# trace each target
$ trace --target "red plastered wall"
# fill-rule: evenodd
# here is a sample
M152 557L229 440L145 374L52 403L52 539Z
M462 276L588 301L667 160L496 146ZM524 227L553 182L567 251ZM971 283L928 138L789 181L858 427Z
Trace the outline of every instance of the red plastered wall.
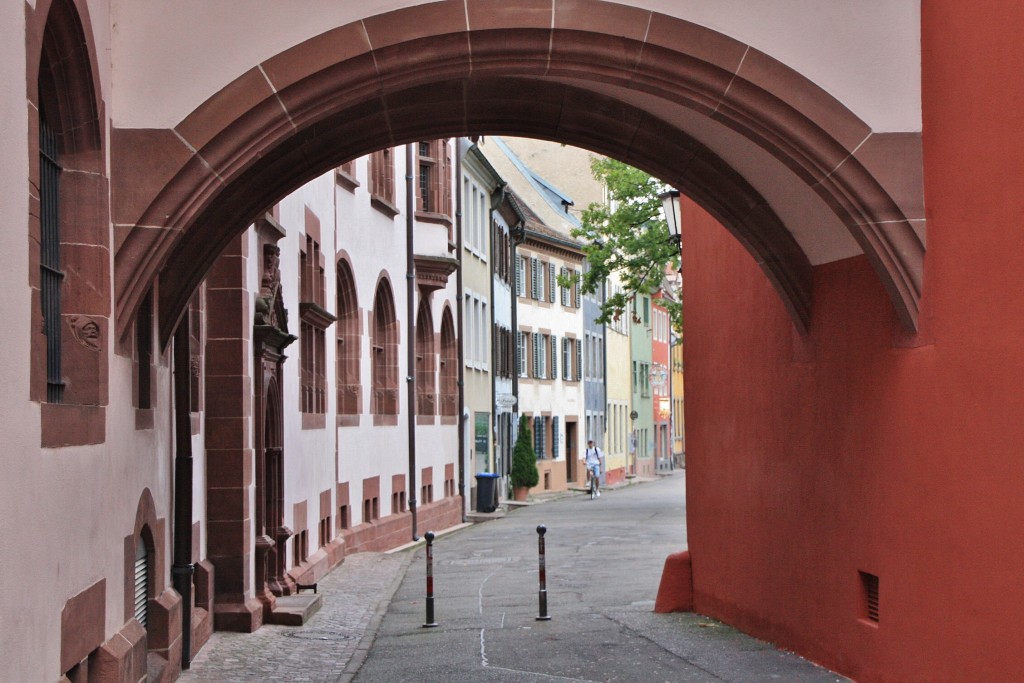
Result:
M931 0L922 3L923 107L926 200L929 225L922 335L911 339L900 332L886 294L863 256L816 268L813 322L809 336L798 336L772 288L747 253L708 215L684 200L688 528L696 608L861 681L1023 681L1024 565L1024 84L1024 44L1014 32L1024 24L1024 4L1007 2L968 3ZM858 570L879 576L879 621L875 626L862 619L864 602Z

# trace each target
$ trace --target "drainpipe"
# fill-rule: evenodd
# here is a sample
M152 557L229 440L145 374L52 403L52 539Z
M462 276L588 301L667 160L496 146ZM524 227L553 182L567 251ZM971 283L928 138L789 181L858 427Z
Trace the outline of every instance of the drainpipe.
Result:
M602 332L602 370L603 402L602 439L606 460L609 447L606 439L607 433L608 407L607 385L608 385L607 371L608 365L608 347L607 324L603 322L601 326ZM603 280L601 284L601 298L600 300L602 305L606 302L607 292L607 280Z
M489 293L491 331L495 330L496 307L495 303L495 272L497 253L494 237L494 214L499 208L506 195L508 184L501 180L491 193L488 214L488 227L490 238L489 262L491 266L490 288ZM498 365L495 341L492 334L490 375L491 381L491 397L492 417L494 424L493 434L496 438L499 433L498 418L498 412L496 404L496 369ZM499 452L497 438L494 439L495 447L495 466L492 470L500 476L504 476L500 470L506 467L508 459L506 455L510 442L511 429L501 429L503 447L500 452L501 456L501 467L496 466Z
M489 198L487 216L487 229L489 249L488 257L490 266L489 289L489 329L491 333L490 374L490 400L492 427L491 431L494 456L493 461L494 465L488 469L496 474L498 470L497 463L499 456L499 422L496 401L496 370L498 366L496 353L497 347L496 340L494 336L495 326L495 272L497 264L495 257L496 253L494 223L493 217L496 203L496 193L503 192L503 188L496 188Z
M462 152L460 148L460 141L457 137L454 142L456 162L456 250L458 261L456 273L456 291L457 343L457 377L458 399L457 411L458 437L458 493L462 501L462 522L467 522L467 501L465 488L466 470L465 464L466 456L466 445L465 432L466 426L464 372L464 330L463 325L464 309L463 305L464 291L462 258L463 252L463 220L462 171Z
M519 395L519 370L518 317L517 313L518 305L518 292L516 284L516 280L518 269L518 262L517 247L525 241L525 223L521 221L514 226L510 226L511 246L511 260L513 271L511 293L511 321L513 338L515 345L515 362L512 374L512 392L517 402L512 409L512 422L511 429L518 437L519 407L518 399ZM504 463L506 470L503 474L507 477L510 472L510 462Z
M192 579L194 567L191 561L192 545L192 519L193 469L191 422L190 351L189 315L185 314L174 332L173 355L173 365L175 433L174 532L173 547L172 582L182 601L181 620L182 634L181 669L190 669L191 633Z
M414 230L415 197L414 190L414 153L413 144L406 144L406 216L407 314L407 369L408 433L409 500L412 526L412 540L418 540L417 523L417 489L415 436L416 426L415 341L415 287Z

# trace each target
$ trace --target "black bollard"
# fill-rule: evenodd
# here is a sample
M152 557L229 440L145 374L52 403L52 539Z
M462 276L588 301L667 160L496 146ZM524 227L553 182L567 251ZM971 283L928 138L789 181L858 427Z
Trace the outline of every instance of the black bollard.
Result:
M535 620L544 621L552 619L547 613L547 600L546 579L545 556L545 547L544 536L546 532L546 527L542 524L537 526L539 557L539 614Z
M432 531L427 531L424 535L426 542L426 621L423 625L424 628L429 628L436 627L439 625L435 622L434 611L433 578L433 568L432 545L435 535Z

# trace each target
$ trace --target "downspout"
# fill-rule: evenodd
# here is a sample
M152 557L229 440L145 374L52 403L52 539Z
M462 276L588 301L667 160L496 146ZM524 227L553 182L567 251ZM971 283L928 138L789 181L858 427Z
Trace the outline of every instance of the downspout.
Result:
M518 437L519 407L518 399L519 395L519 366L521 361L519 357L518 317L517 313L518 307L518 289L516 281L518 270L518 260L517 249L518 245L525 241L525 225L521 221L514 226L510 226L511 246L511 258L514 275L512 279L511 296L511 321L513 337L515 345L515 366L512 373L512 393L516 400L512 410L512 430ZM504 463L506 470L503 475L507 477L510 472L510 463Z
M175 329L173 344L173 367L175 432L174 527L172 577L172 584L182 599L181 622L181 668L190 669L191 631L192 580L194 567L191 561L192 547L192 523L193 467L191 426L190 347L189 317L186 313Z
M458 260L458 266L456 270L456 324L459 332L457 336L457 377L458 399L457 409L458 441L458 493L462 501L462 523L467 521L467 502L465 489L466 469L465 465L466 455L465 431L466 427L464 371L464 310L463 306L464 292L462 256L463 256L463 235L462 152L460 148L460 142L457 137L454 142L456 162L456 209L455 213L456 229L456 252Z
M603 396L604 403L602 413L604 416L602 422L602 442L604 445L605 455L607 461L608 444L606 440L608 415L608 401L607 392L608 380L607 376L608 364L608 348L607 323L602 323L602 374ZM606 302L607 292L607 281L606 279L601 282L601 306Z
M488 227L490 239L489 261L491 268L489 299L491 303L490 328L492 332L491 341L491 410L494 423L493 435L497 436L499 431L496 398L496 370L498 362L494 337L496 312L495 299L495 273L497 253L495 243L494 214L500 206L506 195L508 184L504 181L500 181L491 194L488 213ZM502 430L502 444L505 448L501 449L501 467L498 467L497 459L499 454L497 439L495 439L495 466L492 471L503 477L501 470L507 467L506 449L510 444L511 430Z
M499 455L499 423L496 402L496 371L498 366L496 350L497 346L494 334L495 328L495 281L495 273L497 265L495 258L495 235L493 215L495 208L495 194L501 192L501 188L497 188L492 193L488 203L487 220L487 230L489 246L488 261L490 265L489 290L490 313L489 326L491 343L490 364L490 399L492 422L493 426L491 431L494 455L494 466L490 467L490 472L498 472L497 462Z
M417 490L415 432L416 428L415 338L415 288L414 227L415 199L413 180L414 152L412 142L406 145L406 214L407 308L407 376L409 499L412 529L412 540L418 540L417 521L417 503L416 494Z

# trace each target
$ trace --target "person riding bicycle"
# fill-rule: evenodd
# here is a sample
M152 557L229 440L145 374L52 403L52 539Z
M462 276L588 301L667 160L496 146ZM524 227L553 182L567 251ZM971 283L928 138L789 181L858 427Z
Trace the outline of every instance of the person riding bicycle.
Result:
M596 447L593 440L589 440L584 456L585 465L593 480L597 496L600 496L600 476L603 454L600 448Z

